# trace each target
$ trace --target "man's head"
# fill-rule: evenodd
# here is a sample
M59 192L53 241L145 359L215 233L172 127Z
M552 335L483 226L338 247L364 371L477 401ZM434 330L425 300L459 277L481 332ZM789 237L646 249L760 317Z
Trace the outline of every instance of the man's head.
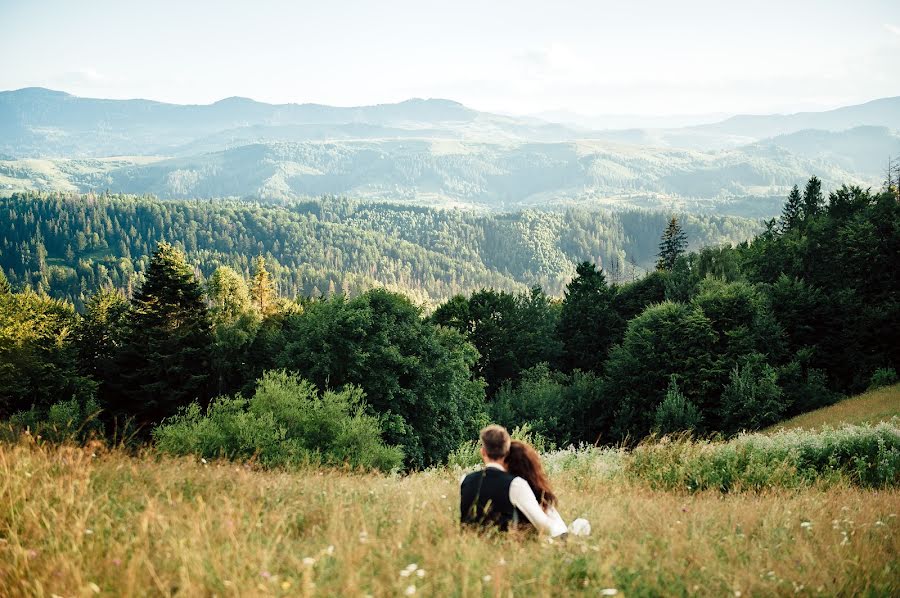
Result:
M511 440L509 434L505 428L496 424L492 424L484 428L480 433L480 437L482 445L481 452L484 462L503 462L509 452Z

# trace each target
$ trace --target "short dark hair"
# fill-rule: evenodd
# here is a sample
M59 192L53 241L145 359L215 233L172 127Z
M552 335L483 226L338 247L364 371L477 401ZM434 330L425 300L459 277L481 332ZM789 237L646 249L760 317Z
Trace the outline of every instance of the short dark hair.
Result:
M505 458L509 451L511 439L509 434L505 428L499 425L493 424L481 429L480 438L485 452L490 459L497 460Z

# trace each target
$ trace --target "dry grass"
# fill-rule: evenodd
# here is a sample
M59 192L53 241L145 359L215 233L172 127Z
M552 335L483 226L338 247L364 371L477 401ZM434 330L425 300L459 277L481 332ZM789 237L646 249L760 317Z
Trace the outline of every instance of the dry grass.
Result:
M800 415L771 427L766 431L771 431L796 428L811 430L820 429L826 425L837 427L843 424L855 424L887 422L894 417L900 417L900 383L867 392L844 400L830 406L806 413Z
M621 595L769 595L773 594L896 595L900 592L900 520L900 490L870 491L846 487L736 494L660 492L643 486L567 472L555 475L565 517L585 516L594 524L592 537L551 544L531 538L480 536L458 530L457 474L446 469L400 477L326 470L262 471L225 462L204 464L189 458L132 457L118 451L40 446L25 441L14 445L0 443L0 592L5 596L107 596L402 595L413 585L418 596L555 596L569 594L597 595L602 588L617 588ZM426 573L400 574L412 562Z

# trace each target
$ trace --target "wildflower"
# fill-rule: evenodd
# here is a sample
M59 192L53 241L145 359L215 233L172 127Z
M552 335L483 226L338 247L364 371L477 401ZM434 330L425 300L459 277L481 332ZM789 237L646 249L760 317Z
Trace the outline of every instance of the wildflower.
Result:
M117 558L113 558L112 561L113 565L117 567L121 565L121 559Z
M414 585L409 585L405 590L404 594L407 596L413 596L416 592L416 586Z
M368 540L368 535L365 531L361 531L359 535L359 539L360 543L366 543Z
M268 579L272 576L271 575L268 571L262 571L260 574L260 576L266 579Z
M203 464L207 464L207 460L205 458L201 458L201 463Z
M420 569L416 571L416 573L417 577L422 578L426 575L426 573L424 569Z
M411 564L407 565L406 570L413 572L417 570L419 566L415 563L409 563Z
M600 595L603 596L614 596L618 594L618 590L615 588L605 588L600 591Z
M88 528L84 530L86 535L91 535L94 533L92 529Z
M401 570L399 574L402 577L408 577L411 575L411 571L404 569L405 570Z
M334 554L335 548L333 545L330 545L326 548L325 553L329 556L330 556Z
M305 557L302 562L306 566L313 566L316 562L314 558L310 557Z
M484 575L482 579L483 579L484 582L489 582L492 580L492 576L488 574L489 575Z
M88 587L96 594L100 594L101 591L99 586L95 583L93 582L89 582Z
M291 582L286 580L281 583L281 588L285 591L289 590L291 586Z
M877 520L874 525L877 526L882 526L886 525L883 521L879 520Z
M808 521L804 521L800 523L800 527L805 529L809 529L812 527L812 523Z

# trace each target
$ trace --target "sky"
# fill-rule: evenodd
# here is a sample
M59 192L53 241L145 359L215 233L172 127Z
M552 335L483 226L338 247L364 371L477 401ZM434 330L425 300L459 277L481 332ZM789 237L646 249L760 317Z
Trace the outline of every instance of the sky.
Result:
M237 95L273 103L310 102L346 106L395 102L413 97L454 99L477 109L516 114L565 111L587 115L616 114L650 115L789 112L827 109L900 93L900 0L620 1L386 0L366 2L345 0L239 2L195 0L0 0L0 91L39 85L87 97L152 99L178 103L207 103Z

